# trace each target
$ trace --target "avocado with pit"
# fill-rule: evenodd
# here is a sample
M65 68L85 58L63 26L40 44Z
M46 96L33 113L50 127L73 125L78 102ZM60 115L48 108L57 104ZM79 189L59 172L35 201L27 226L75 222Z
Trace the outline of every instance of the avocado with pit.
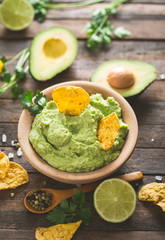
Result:
M50 79L70 66L71 66L77 55L78 47L78 42L76 38L73 33L69 30L65 28L61 27L53 27L43 31L36 35L32 42L30 52L30 71L33 77L37 80L42 81L46 81Z
M157 75L157 71L155 67L152 65L148 63L141 61L118 60L111 60L113 61L109 61L105 62L99 66L93 74L91 78L91 81L97 83L103 84L108 87L111 88L116 91L124 97L126 98L131 97L137 95L143 91L155 80Z

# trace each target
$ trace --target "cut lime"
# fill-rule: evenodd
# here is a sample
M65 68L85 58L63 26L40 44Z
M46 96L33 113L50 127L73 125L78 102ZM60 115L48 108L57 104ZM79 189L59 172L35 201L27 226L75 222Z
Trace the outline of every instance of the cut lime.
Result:
M123 180L117 178L113 178L104 181L97 187L94 193L94 205L97 212L100 216L103 219L108 222L117 223L123 222L124 221L128 219L133 213L136 207L136 193L133 187L127 182Z
M34 17L34 10L32 6L28 0L4 0L1 5L0 8L0 20L3 25L7 28L14 31L22 30L29 26L29 24L33 21Z

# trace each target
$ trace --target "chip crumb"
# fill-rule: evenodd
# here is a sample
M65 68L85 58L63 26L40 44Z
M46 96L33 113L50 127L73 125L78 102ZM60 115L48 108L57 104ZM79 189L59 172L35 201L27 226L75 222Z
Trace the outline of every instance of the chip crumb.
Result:
M16 195L12 192L10 195L12 198Z

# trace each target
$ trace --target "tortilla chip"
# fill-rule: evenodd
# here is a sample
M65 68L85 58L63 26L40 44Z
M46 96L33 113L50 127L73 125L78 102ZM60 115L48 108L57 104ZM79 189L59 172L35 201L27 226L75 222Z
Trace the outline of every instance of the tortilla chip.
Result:
M76 231L82 222L83 221L77 221L79 222L65 224L61 224L49 227L48 228L44 228L40 227L36 229L36 231L35 236L37 240L70 240L73 236Z
M18 164L14 162L9 162L9 169L5 177L6 178L0 179L0 190L8 189L11 188L15 188L23 184L27 183L29 179L28 180L28 175L25 169L24 169Z
M154 203L155 204L161 207L164 212L165 210L165 183L158 183L155 182L148 184L142 187L138 195L139 200L144 201L153 201Z
M2 152L0 154L0 179L3 179L6 175L9 169L9 160L7 156Z
M105 150L106 150L112 147L114 143L116 137L119 131L120 127L119 120L116 114L117 113L112 113L106 117L101 119L98 126L98 139L101 143L101 148Z
M52 95L53 99L55 102L60 112L64 113L68 115L74 115L72 116L78 115L87 107L90 101L90 98L87 92L81 88L77 87L69 86L64 86L66 87L61 87L54 90L53 89Z

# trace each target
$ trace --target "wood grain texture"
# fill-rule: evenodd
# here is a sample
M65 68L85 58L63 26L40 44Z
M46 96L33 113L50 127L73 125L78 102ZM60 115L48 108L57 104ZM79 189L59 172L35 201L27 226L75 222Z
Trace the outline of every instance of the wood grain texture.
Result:
M47 20L40 24L35 21L34 20L28 29L19 32L12 32L8 30L4 29L4 28L1 24L0 27L0 38L3 39L11 39L34 38L35 35L44 30L48 28L56 26L61 27L65 27L72 31L78 39L87 39L86 33L82 30L84 30L86 25L89 21L87 20L76 20L76 25L74 18L73 20L69 19L70 20ZM164 19L158 19L152 20L145 19L147 20L138 20L134 19L130 21L129 19L119 20L120 19L115 19L111 21L115 27L122 26L124 27L131 32L131 35L125 38L126 39L131 40L129 39L150 40L164 40L165 38L165 30L161 27L164 23Z
M27 79L19 84L26 90L29 89L34 92L38 89L42 90L56 83L74 80L84 80L89 81L92 74L99 65L106 61L116 59L122 59L146 61L154 65L158 71L157 79L138 97L128 100L134 110L138 120L139 128L138 140L134 151L127 162L115 173L117 175L134 171L142 171L144 175L143 181L133 184L137 194L142 185L155 181L155 175L162 175L165 183L165 96L165 81L159 77L161 74L165 74L165 30L164 26L165 14L165 4L164 0L131 0L119 7L117 15L113 16L111 20L114 26L123 26L132 32L131 36L121 40L113 39L111 47L101 47L93 53L86 48L86 34L82 30L91 18L91 11L101 6L106 6L111 0L107 0L102 4L98 4L91 6L74 9L52 10L48 12L47 18L41 25L35 20L27 30L18 32L13 32L6 30L0 24L0 55L5 55L11 58L24 48L30 48L31 42L34 36L41 31L53 26L61 26L69 28L78 37L79 47L78 55L72 66L49 81L42 83L34 80L29 73ZM8 92L0 97L0 149L7 154L10 152L14 152L14 161L22 165L28 172L30 180L28 184L17 188L4 191L0 191L0 239L7 240L33 240L36 227L41 226L45 227L52 225L46 220L45 215L37 216L26 211L23 204L23 199L26 193L32 189L43 187L46 181L46 187L61 189L71 188L75 186L61 183L47 177L40 173L30 165L24 156L20 157L17 156L17 149L11 146L11 140L17 139L17 127L18 121L22 108L17 100L13 100ZM105 223L95 212L89 226L83 226L78 230L73 239L78 240L98 240L103 239L124 240L128 239L143 240L153 240L157 239L164 240L165 234L164 224L165 220L165 215L160 208L151 203L137 201L137 207L135 212L131 218L126 222L119 224ZM93 194L90 193L85 196L93 208ZM1 138L2 133L6 133L8 138L6 143L2 143ZM62 0L61 3L76 2L73 0ZM13 191L15 195L14 199L9 196ZM9 70L12 70L14 65L10 66ZM77 0L78 3L83 0Z
M150 236L150 240L156 240L154 239L164 240L165 232L163 231L141 231L143 232L135 231L131 231L125 232L127 231L122 231L116 232L111 230L110 232L99 231L97 230L93 231L89 231L84 233L83 228L80 228L76 234L74 236L74 240L84 240L86 239L86 235L88 236L88 240L94 240L98 238L99 239L110 240L108 239L113 238L113 240L116 240L121 239L121 235L122 236L122 240L133 239L137 240L142 239L146 239L149 234ZM17 230L12 229L8 230L10 229L5 230L5 229L0 232L0 237L2 237L6 236L5 240L26 240L28 239L33 240L35 239L34 234L35 236L35 229L31 230L23 229L24 230L15 229Z
M8 190L4 193L3 197L4 198L0 197L1 202L4 206L3 211L0 212L0 223L1 229L18 229L20 230L25 229L25 223L22 219L26 219L26 229L34 229L39 226L44 226L46 227L52 225L45 219L45 214L41 215L37 215L29 212L24 208L23 203L23 199L26 193L25 194L24 190L29 191L34 188L41 187L41 182L37 178L37 174L32 174L30 175L32 182L31 180L26 186L22 186L13 190ZM113 224L104 222L97 214L98 213L94 212L89 226L83 226L83 232L92 231L106 231L108 235L110 231L116 231L160 231L164 231L164 226L163 221L165 220L165 216L161 209L157 206L152 203L144 202L137 201L137 206L135 211L131 218L126 221L126 222L118 224ZM154 176L150 177L146 176L144 180L138 184L133 184L134 187L137 193L143 185L154 181L155 177ZM92 203L93 193L87 193L86 196L88 201L90 202L91 208L93 208ZM11 198L9 197L11 192L15 192L15 197ZM61 184L56 183L56 188L61 187ZM50 187L52 186L52 183L48 183L47 186ZM146 221L149 217L150 221ZM36 178L32 178L33 175Z

